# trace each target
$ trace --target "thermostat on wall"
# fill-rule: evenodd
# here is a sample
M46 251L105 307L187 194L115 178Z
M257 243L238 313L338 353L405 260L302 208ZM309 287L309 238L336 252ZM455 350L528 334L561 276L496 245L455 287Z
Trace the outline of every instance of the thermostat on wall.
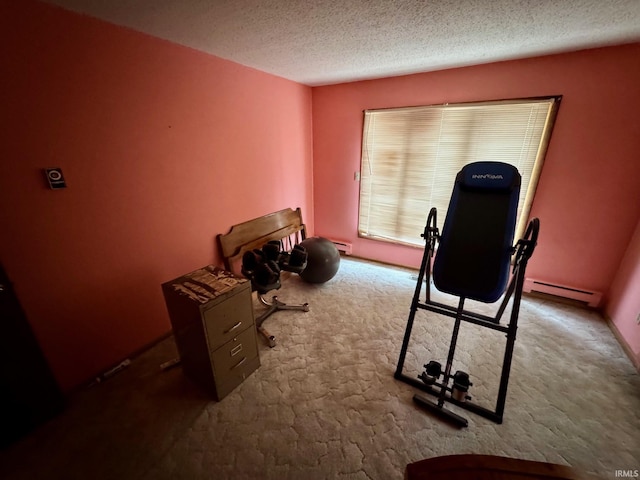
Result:
M57 189L66 188L66 182L65 182L61 168L56 167L54 168L45 168L45 175L47 179L49 185L51 189Z

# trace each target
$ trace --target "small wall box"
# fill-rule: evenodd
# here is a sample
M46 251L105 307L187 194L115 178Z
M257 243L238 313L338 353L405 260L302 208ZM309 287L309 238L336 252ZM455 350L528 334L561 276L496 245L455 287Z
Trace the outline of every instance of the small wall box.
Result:
M59 189L66 188L66 184L61 168L57 167L48 168L44 169L45 176L49 185L50 189Z

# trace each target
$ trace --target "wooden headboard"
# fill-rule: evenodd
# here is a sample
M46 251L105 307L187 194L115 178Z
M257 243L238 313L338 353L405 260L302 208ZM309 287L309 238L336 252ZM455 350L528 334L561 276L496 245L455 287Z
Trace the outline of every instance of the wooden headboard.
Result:
M306 238L306 227L302 220L301 208L294 210L288 208L232 226L227 234L218 234L218 239L225 268L236 275L241 275L241 264L244 253L251 250L260 248L269 241L274 240L284 241L283 247L290 247Z

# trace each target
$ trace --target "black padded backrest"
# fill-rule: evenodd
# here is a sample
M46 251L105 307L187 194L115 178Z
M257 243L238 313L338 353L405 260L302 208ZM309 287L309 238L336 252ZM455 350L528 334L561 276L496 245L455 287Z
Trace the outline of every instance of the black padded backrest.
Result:
M521 178L516 168L502 162L477 162L465 166L457 175L434 263L433 277L436 288L444 292L489 303L495 302L503 294L507 284Z

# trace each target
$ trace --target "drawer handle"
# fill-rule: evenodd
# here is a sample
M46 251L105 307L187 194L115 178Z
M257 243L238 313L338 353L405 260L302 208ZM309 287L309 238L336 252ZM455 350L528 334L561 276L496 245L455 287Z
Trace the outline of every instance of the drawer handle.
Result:
M230 350L230 356L234 356L240 352L242 351L242 344L240 344Z
M223 332L225 333L223 334L227 334L238 328L242 325L242 321L238 321L237 323L227 330Z
M241 366L247 359L248 358L244 357L235 365L230 369L232 370L236 368Z

